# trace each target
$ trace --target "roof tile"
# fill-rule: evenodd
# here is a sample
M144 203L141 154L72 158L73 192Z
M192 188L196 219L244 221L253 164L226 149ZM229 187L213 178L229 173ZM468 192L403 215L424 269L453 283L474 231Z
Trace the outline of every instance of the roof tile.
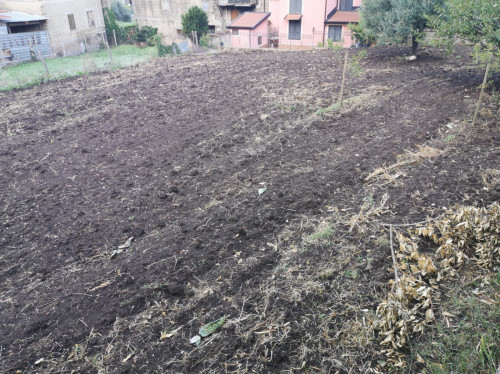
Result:
M336 11L327 21L327 23L356 23L360 21L360 15L358 11Z
M270 16L270 12L245 12L229 24L226 28L230 28L241 29L239 28L248 29L253 29Z

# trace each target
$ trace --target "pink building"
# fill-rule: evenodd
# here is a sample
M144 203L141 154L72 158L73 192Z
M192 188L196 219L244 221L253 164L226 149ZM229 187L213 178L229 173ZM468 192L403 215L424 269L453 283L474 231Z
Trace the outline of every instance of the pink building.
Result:
M268 46L268 39L269 29L267 20L272 13L267 12L245 12L230 23L227 28L231 30L231 47L242 48L258 48Z
M244 24L248 26L253 18L263 17L263 13L254 13L254 16L250 16L251 12L247 12L231 23L228 27L234 31L231 40L233 47L252 48L268 44L275 47L295 49L308 48L320 45L326 45L328 39L336 43L341 43L345 47L349 47L355 44L348 27L349 23L359 23L360 16L358 11L361 5L362 0L269 0L269 6L270 16L266 16L267 22L262 21L250 32L248 28L239 27L237 22L240 18L243 26L243 20L247 18L250 22ZM262 37L261 44L256 45L253 41L256 34ZM255 31L258 26L259 32Z

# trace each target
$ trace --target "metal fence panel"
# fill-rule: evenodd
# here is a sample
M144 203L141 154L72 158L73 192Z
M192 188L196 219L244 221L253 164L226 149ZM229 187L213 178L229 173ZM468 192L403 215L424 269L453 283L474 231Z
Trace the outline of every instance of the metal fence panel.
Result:
M336 45L346 47L354 46L355 42L350 33L343 33L340 35L340 40L328 42L328 33L316 32L308 34L302 33L298 39L290 39L289 34L271 33L260 34L253 31L240 30L237 32L233 32L231 36L231 47L238 48L269 48L292 49L301 49L317 47L326 47L330 45Z
M178 47L181 53L185 53L189 52L189 45L187 40L178 44Z
M0 49L5 50L10 50L14 61L26 61L31 59L30 46L30 41L35 49L35 39L39 52L46 56L50 56L52 52L47 32L43 31L39 32L20 33L0 35Z

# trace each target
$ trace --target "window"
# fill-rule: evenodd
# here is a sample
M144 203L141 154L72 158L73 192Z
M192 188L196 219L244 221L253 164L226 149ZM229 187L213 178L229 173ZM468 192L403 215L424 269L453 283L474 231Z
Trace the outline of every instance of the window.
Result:
M340 0L339 9L339 10L344 11L352 11L353 9L353 0Z
M329 26L328 35L328 39L329 39L335 42L341 41L342 37L342 26Z
M87 14L88 26L95 26L95 23L93 11L87 11Z
M290 20L289 23L289 40L300 40L301 38L301 20L294 21Z
M262 45L262 36L259 35L258 38L258 44L259 46Z
M69 24L70 30L74 30L76 29L76 25L75 21L74 14L69 14L67 15Z
M232 35L236 35L235 36L239 35L239 29L233 29L232 31Z
M290 0L289 13L292 14L301 14L302 12L302 0Z

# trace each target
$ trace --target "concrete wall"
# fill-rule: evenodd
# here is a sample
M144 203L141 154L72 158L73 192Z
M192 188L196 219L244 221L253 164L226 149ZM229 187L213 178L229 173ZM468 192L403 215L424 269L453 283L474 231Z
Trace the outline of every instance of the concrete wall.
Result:
M210 27L214 26L216 32L222 32L226 30L226 26L231 22L231 7L218 7L219 0L133 0L132 4L135 19L140 26L147 25L158 28L158 32L163 34L167 43L174 41L180 41L186 38L177 31L182 29L181 17L191 6L197 6L204 10L207 14ZM259 5L255 8L241 9L242 13L247 10L263 11L264 6L268 12L269 0L260 0Z
M104 29L104 23L100 0L16 0L0 1L0 9L13 10L32 14L45 16L47 19L46 26L53 52L58 55L76 55L85 52L85 50L94 50L99 48L102 39L101 34ZM75 19L76 30L70 30L68 18L68 14L73 14ZM93 25L89 23L87 12L93 13Z

